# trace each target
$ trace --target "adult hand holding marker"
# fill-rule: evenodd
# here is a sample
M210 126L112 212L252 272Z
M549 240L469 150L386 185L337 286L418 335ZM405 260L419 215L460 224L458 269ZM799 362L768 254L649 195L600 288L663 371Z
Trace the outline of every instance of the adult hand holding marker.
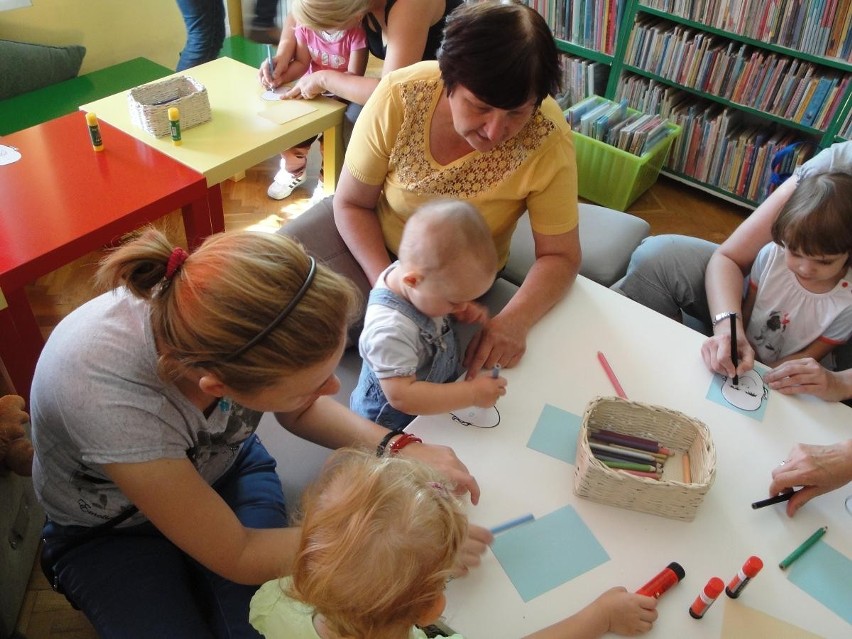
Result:
M790 492L786 509L787 515L791 517L806 503L813 498L844 486L852 480L852 439L832 445L819 445L797 444L789 453L787 459L772 470L772 480L769 487L769 495L773 497ZM794 491L797 486L802 488Z

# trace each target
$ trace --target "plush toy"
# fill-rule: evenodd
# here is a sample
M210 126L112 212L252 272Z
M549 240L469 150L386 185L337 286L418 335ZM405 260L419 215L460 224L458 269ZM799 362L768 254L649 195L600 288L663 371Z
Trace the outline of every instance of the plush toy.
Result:
M7 395L0 398L0 468L7 468L22 476L31 476L32 470L32 462L34 453L32 444L26 436L24 426L29 420L28 414L24 411L25 402L22 397L15 395Z

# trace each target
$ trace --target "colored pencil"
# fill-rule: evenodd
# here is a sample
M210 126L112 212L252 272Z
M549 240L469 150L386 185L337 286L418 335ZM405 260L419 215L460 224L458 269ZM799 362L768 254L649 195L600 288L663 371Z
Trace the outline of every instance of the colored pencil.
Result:
M614 372L610 366L606 358L602 352L598 351L597 354L599 361L616 392L619 397L623 399L628 399L621 385Z
M827 526L819 528L789 555L779 563L779 567L781 570L785 570L793 563L797 560L821 538L827 531Z
M489 529L493 536L500 533L520 525L534 520L534 516L530 513L508 520L494 526Z

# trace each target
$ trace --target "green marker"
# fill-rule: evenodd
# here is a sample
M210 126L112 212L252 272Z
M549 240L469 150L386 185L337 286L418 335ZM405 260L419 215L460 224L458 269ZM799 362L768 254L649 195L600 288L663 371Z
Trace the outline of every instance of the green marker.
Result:
M827 531L827 526L823 526L817 530L789 555L779 563L779 568L785 570L794 562L798 559L822 537Z

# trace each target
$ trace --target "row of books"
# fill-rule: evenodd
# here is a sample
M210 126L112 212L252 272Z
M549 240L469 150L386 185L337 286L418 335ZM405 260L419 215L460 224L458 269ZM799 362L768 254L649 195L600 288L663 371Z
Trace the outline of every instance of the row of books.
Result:
M615 52L618 28L627 0L523 0L525 4L536 10L545 18L555 37L589 49L611 55Z
M655 112L682 127L682 133L673 145L666 163L667 168L756 203L765 199L783 175L812 156L816 150L816 144L781 126L756 125L747 121L737 110L714 103L669 86L633 75L623 77L617 92L618 98L625 100L633 108L641 108L650 113ZM773 162L781 149L790 148L791 152L773 168ZM773 180L773 174L780 176Z
M852 140L852 108L848 113L844 122L841 126L839 135L847 140Z
M762 111L818 129L824 130L844 101L851 75L806 61L763 50L651 16L643 16L637 23L629 41L625 58L627 64L671 80L681 85L724 98L732 102Z
M593 139L600 141L638 156L643 156L673 131L668 121L656 114L647 114L636 111L628 111L626 99L616 103L597 96L590 96L568 108L564 113L573 130Z
M823 57L830 57L852 61L852 0L642 0L640 4L713 27L768 43Z
M562 84L562 94L556 98L564 108L581 100L591 95L601 95L605 92L609 74L609 66L605 64L567 55L560 55L560 64Z

